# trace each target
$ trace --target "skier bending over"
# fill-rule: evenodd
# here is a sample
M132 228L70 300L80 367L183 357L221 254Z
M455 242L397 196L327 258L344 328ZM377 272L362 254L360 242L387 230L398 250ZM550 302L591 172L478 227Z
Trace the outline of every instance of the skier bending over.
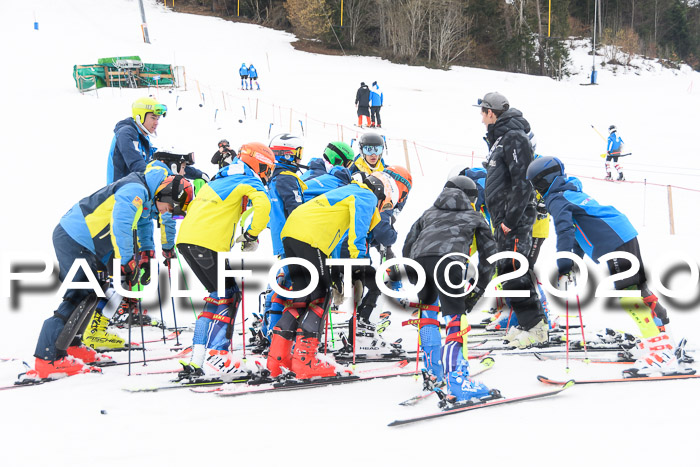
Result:
M557 251L572 252L582 257L586 254L596 262L605 254L617 251L630 253L639 259L639 270L631 277L615 282L615 290L640 290L642 299L638 303L625 309L635 320L643 336L634 352L639 358L631 369L623 373L628 376L646 376L655 373L670 374L680 371L675 353L676 347L665 328L669 321L666 311L648 287L636 231L625 215L613 207L601 205L582 190L582 184L576 177L566 177L563 163L555 157L542 157L537 159L528 167L527 178L543 197L548 211L554 219L557 239ZM560 286L573 280L573 261L569 259L557 259ZM606 261L611 274L617 274L631 269L631 263L622 257ZM622 298L623 307L630 299Z
M481 214L475 211L473 204L477 200L478 191L474 182L466 176L456 176L449 180L432 206L415 222L406 238L402 254L417 261L423 268L426 274L426 284L418 295L421 305L420 339L424 366L436 381L446 380L450 401L463 402L475 397L479 398L489 395L489 387L469 379L468 349L464 344L469 327L466 316L483 294L485 288L494 273L494 266L485 260L497 252L497 246L490 228ZM471 254L470 247L474 239L479 256L478 280L472 291L464 298L464 285L454 286L464 283L464 268L452 266L446 271L448 265L457 260L466 267L467 259L457 256L451 256L441 261L444 256L452 254ZM445 345L441 346L438 316L439 310L448 320ZM413 283L418 282L414 272L409 272L409 279ZM447 273L450 285L444 279Z

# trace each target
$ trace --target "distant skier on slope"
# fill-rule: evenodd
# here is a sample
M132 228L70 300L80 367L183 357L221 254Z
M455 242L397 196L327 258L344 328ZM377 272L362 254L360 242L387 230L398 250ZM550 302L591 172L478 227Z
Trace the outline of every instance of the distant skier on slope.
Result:
M256 69L253 64L250 64L248 68L248 76L250 84L250 90L253 90L253 80L257 86L257 90L260 90L260 86L257 80L258 80L258 74Z
M617 161L622 152L624 142L621 137L617 133L617 129L615 125L611 125L609 128L609 136L607 142L607 153L605 161L606 173L606 180L612 180L611 170L610 166L613 161L618 175L617 181L621 181L625 180L622 170L622 164Z
M370 90L368 86L362 81L359 89L357 90L356 95L355 104L357 108L358 122L357 126L362 128L363 124L363 117L365 117L367 126L370 126Z
M382 128L380 112L383 105L384 100L384 96L377 83L375 80L372 84L370 95L371 127Z
M543 197L548 211L554 219L557 239L557 251L573 252L582 258L586 254L597 262L601 256L616 251L630 253L639 260L639 268L632 276L615 282L615 290L640 290L642 299L635 308L626 308L627 312L634 318L643 337L636 347L637 360L631 370L625 370L629 376L646 376L656 373L671 374L679 371L678 361L675 353L676 347L665 327L669 322L666 310L648 287L636 231L625 215L613 207L601 205L582 190L582 183L576 177L567 177L563 163L555 157L539 157L527 169L527 178ZM571 259L557 259L560 286L571 283L575 264ZM611 274L617 274L631 269L631 262L622 257L606 261Z
M248 84L248 80L249 72L247 66L243 62L241 66L239 69L239 74L241 81L241 90L247 90L249 85Z
M494 272L494 266L487 262L487 258L497 253L497 246L486 220L472 208L478 194L476 183L464 176L457 176L449 179L433 204L413 225L404 242L403 256L416 260L426 272L426 284L419 294L420 304L420 340L424 366L436 381L446 380L451 402L463 402L489 395L489 387L469 379L469 367L467 349L463 344L463 335L469 328L466 317L482 295ZM468 256L474 253L470 248L474 240L479 254L478 280L470 293L464 297L464 269L454 266L447 268L454 261L459 261L466 266L467 259L450 255L446 261L441 259L446 255L460 253ZM441 346L438 312L448 319L445 345ZM410 282L416 283L418 277L407 267Z

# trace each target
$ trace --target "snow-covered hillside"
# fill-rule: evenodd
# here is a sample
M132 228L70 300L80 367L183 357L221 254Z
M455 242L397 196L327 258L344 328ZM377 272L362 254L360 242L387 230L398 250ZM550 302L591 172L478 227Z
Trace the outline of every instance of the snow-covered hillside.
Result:
M161 120L155 146L174 146L196 152L197 166L212 175L216 169L208 162L220 138L228 138L234 147L249 141L267 142L271 133L305 131L305 159L318 156L329 141L357 139L354 97L360 82L379 81L386 98L382 114L390 164L410 165L415 187L397 223L400 244L413 222L431 205L454 165L479 165L486 153L477 98L497 89L525 114L538 138L538 153L563 159L570 175L580 176L587 194L626 213L639 232L645 264L655 277L685 260L699 263L700 249L697 243L700 165L695 137L700 105L700 75L687 69L669 70L648 64L630 72L599 69L598 86L583 86L592 61L583 45L571 54L579 74L561 83L546 78L459 67L444 71L394 64L372 57L315 55L293 49L293 35L252 25L171 12L154 0L144 0L152 44L143 44L137 0L0 0L0 40L4 45L0 89L4 197L0 249L2 290L6 290L8 259L33 263L54 253L50 236L59 219L76 201L104 186L108 151L116 122L130 115L133 99L151 94L168 106L168 115ZM700 380L575 387L556 398L458 415L402 429L386 428L389 421L436 410L435 400L409 409L396 404L420 391L420 382L408 377L320 389L226 399L182 390L151 394L127 394L121 388L164 384L171 375L127 376L123 366L40 386L0 392L2 465L183 465L223 463L269 465L348 464L415 465L428 462L485 465L654 465L697 462L693 444L700 409L694 403ZM138 55L147 63L172 63L186 68L186 89L105 89L79 94L72 77L72 65L95 63L99 57ZM14 357L31 363L40 326L61 301L51 280L43 280L34 291L25 283L0 305L0 358ZM569 378L619 375L621 366L574 363L566 375L563 361L541 362L530 356L496 357L497 365L480 379L511 397L543 389L536 375ZM688 337L691 349L699 348L698 283L689 284L686 267L663 283L684 292L676 301L667 300L675 337ZM629 183L604 183L604 139L610 124L615 124L633 155L622 159ZM613 328L636 332L632 319L602 298L583 299L587 329ZM267 231L256 254L244 256L248 264L261 265L254 280L246 284L246 316L257 310L256 299L266 281L265 268L273 262ZM399 325L409 314L394 308L388 339L402 338L406 348L416 348L415 331ZM241 91L237 70L242 62L256 64L262 91ZM555 238L546 241L538 263L541 277L554 273ZM23 367L19 361L0 362L0 387L12 383ZM173 360L136 367L135 372L175 369ZM178 324L193 324L192 310L179 305ZM172 314L169 302L162 308L170 325ZM672 203L674 235L670 233L669 199ZM151 309L157 311L156 289L152 287ZM564 315L564 303L554 303L554 309ZM591 271L601 268L588 261Z

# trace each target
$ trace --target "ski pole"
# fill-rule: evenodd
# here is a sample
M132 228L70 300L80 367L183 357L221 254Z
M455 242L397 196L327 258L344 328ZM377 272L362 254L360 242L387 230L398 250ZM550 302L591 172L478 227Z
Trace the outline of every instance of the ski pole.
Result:
M607 140L594 126L592 123L591 125L590 125L593 130L605 141Z
M569 299L567 293L566 304L566 372L569 372L569 348L570 344L569 335ZM568 280L565 286L568 293Z
M591 362L588 357L585 335L580 302L580 298L577 289L576 293L576 297L578 309L580 325L581 326L582 340L584 348L584 361L587 363ZM577 285L576 278L574 274L573 279L575 288Z
M242 328L243 352L243 361L246 362L246 348L245 325L245 301L244 297L245 289L245 281L243 277L241 277L241 324ZM241 270L245 270L243 258L241 258Z
M166 342L165 329L165 324L163 316L163 312L161 294L159 276L159 269L160 262L157 263L158 278L157 289L159 306L160 314L160 318L162 325L163 339L163 343L165 344Z
M184 284L186 289L189 290L189 288L186 279L186 275L185 275L179 255L177 256L179 267L180 265L180 270L182 275ZM196 313L194 304L191 297L189 297L195 319L197 319L197 313ZM169 278L170 281L170 266L168 266Z
M170 292L171 299L171 303L173 312L174 324L176 336L176 347L181 345L179 342L179 333L177 324L174 297L172 293L171 265L169 260L167 265L168 271L169 286L171 287L171 294ZM178 262L179 260L179 254L178 256ZM187 286L186 281L185 284ZM184 273L183 276L184 278Z
M142 310L142 303L141 299L138 299L139 316L141 332L142 344L143 362L143 366L147 366L146 359L145 349L144 324L144 318ZM140 283L137 283L137 290L142 291Z

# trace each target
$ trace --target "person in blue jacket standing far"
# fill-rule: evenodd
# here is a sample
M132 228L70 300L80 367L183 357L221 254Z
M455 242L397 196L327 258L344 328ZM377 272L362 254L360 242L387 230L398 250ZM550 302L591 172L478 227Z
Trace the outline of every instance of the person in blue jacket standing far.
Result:
M253 90L253 82L254 80L257 86L257 90L260 90L260 87L258 81L257 83L258 76L257 71L254 66L252 63L248 68L248 76L250 84L250 90Z
M248 88L248 82L249 72L247 66L243 62L239 70L239 74L241 79L241 89L243 90L247 90Z
M547 210L554 220L557 240L557 251L574 253L581 257L588 255L597 263L602 256L614 252L624 252L635 256L639 262L639 267L635 272L630 261L620 256L606 261L611 275L617 275L628 271L632 274L613 283L616 290L640 290L643 302L625 307L627 297L620 299L627 312L633 317L641 332L642 338L631 351L638 359L632 368L623 372L626 377L648 376L659 373L672 374L679 371L676 347L666 330L669 320L666 311L648 286L636 231L626 216L613 207L599 204L595 199L583 192L581 183L576 177L567 177L563 163L555 157L540 157L531 163L527 170L527 178L544 199ZM560 286L573 280L574 262L568 258L557 259Z
M381 128L381 122L380 111L383 104L383 93L380 89L376 81L373 81L370 93L370 100L371 122L370 126L373 127Z
M617 133L616 125L611 125L609 128L609 137L607 141L607 153L605 161L606 173L606 180L612 180L610 165L611 165L611 161L615 163L615 168L618 173L618 180L620 181L625 180L622 170L622 165L618 162L618 158L621 154L624 143L621 137Z

